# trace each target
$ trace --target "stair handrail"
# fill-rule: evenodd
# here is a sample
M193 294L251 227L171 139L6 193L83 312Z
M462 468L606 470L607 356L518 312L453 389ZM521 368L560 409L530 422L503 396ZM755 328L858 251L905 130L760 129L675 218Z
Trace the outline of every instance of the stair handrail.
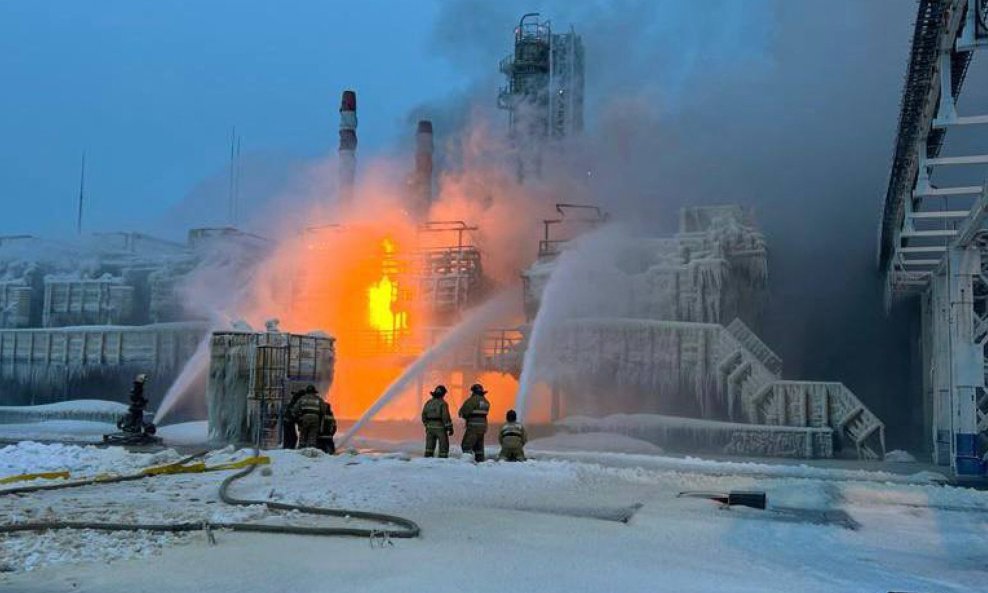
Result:
M763 364L767 369L781 378L783 362L781 358L770 348L745 324L739 318L735 318L730 324L726 326L727 331L733 336Z

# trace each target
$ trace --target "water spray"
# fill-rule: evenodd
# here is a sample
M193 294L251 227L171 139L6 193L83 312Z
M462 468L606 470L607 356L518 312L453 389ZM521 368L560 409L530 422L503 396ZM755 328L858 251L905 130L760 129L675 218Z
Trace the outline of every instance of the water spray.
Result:
M363 426L371 420L386 406L409 387L409 385L434 363L452 349L461 345L481 332L490 324L500 317L510 314L516 304L517 296L510 293L501 293L478 307L468 312L465 318L441 338L435 345L420 356L394 381L339 441L338 448L343 448Z

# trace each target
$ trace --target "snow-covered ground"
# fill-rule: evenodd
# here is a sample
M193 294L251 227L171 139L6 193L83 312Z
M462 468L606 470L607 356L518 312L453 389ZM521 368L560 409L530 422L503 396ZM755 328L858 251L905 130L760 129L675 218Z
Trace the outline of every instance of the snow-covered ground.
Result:
M60 441L78 443L94 443L102 441L102 435L118 431L117 427L111 423L81 420L50 420L38 422L29 422L7 423L0 424L0 440L6 441L33 440Z
M166 445L197 445L206 443L208 440L208 421L192 421L180 423L158 426L156 435L162 438Z
M77 399L60 402L27 406L0 406L0 412L48 412L71 413L98 413L105 412L119 414L127 411L127 405L119 402L105 400L85 399Z
M117 419L127 412L128 406L120 402L82 399L30 406L0 406L0 423L32 422L56 420L72 420L111 423L115 423Z
M295 451L272 451L270 471L257 472L233 488L238 496L397 513L419 522L423 536L379 547L360 540L219 532L214 546L203 535L117 534L66 531L44 534L17 534L0 541L0 591L18 592L245 591L506 591L890 591L987 591L988 583L988 493L930 484L918 476L609 453L541 454L532 449L532 462L521 464L425 459L402 452L307 456ZM141 481L0 498L0 515L15 521L41 517L134 521L279 521L312 524L311 517L281 517L264 509L225 506L215 493L226 472L153 477ZM124 473L177 458L178 453L136 454L117 449L23 443L0 449L0 476L46 469L68 469L74 476L113 471ZM724 491L755 488L767 492L770 509L722 508L707 500L675 496L686 490ZM248 454L227 449L210 455L210 464ZM633 513L628 524L613 519Z
M82 420L49 420L39 422L7 423L0 423L0 441L39 440L68 442L89 444L102 442L102 435L119 431L113 423L98 422ZM156 435L163 439L165 445L204 445L208 440L206 420L159 426Z
M662 453L662 449L655 445L646 441L614 433L560 433L547 437L532 440L525 448L531 451L585 451L657 455Z

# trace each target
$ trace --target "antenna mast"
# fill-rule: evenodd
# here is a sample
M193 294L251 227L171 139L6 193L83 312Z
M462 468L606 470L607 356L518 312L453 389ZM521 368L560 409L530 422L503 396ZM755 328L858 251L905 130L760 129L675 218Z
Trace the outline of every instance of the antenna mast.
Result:
M82 156L80 178L78 201L77 222L77 234L81 235L83 215L84 190L85 178L86 154L84 150Z

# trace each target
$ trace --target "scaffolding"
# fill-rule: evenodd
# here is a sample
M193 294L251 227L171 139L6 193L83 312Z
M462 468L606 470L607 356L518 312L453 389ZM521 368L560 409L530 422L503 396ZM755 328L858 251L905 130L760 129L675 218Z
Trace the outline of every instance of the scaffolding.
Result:
M541 21L537 12L522 16L514 32L514 51L500 61L499 69L507 78L507 84L499 89L498 106L509 113L509 134L519 154L519 177L540 173L542 145L548 140L559 140L583 130L584 81L584 50L582 39L571 27L567 33L553 33L549 21Z

